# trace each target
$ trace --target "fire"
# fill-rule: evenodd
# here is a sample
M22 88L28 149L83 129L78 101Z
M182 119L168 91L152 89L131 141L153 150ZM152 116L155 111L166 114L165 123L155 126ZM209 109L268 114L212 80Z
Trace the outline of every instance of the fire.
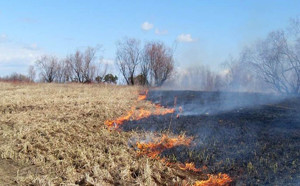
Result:
M144 90L146 91L141 92L138 97L138 101L145 100L147 98L148 90Z
M118 118L115 120L106 120L104 124L109 127L113 127L117 128L120 125L125 121L128 121L132 115L133 115L135 111L135 107L132 107L130 111L128 111L126 115Z
M155 106L155 110L153 114L154 115L163 115L170 114L175 112L175 109L173 108L170 109L162 107L160 104L156 104Z
M150 117L152 115L156 115L156 116L160 115L164 115L172 113L176 112L174 111L176 110L172 108L172 109L165 108L158 104L156 104L154 110L147 110L143 108L138 109L134 106L128 111L126 115L120 117L114 120L108 120L104 122L105 125L111 128L112 127L117 128L121 125L126 121L129 121L130 119L135 120L139 120L141 119ZM138 100L138 101L145 100L147 96L148 92L148 90L145 91L139 95Z
M208 168L205 166L204 166L201 168L196 168L194 163L192 161L191 163L179 164L178 167L182 170L188 170L196 172L200 172Z
M144 143L146 142L137 142L138 154L139 155L147 155L147 156L152 158L159 159L158 155L165 150L176 146L183 145L189 146L192 140L192 138L185 138L185 136L181 136L175 137L172 138L166 135L164 135L160 138L158 138L154 139L154 142Z
M151 158L155 159L159 159L164 162L167 166L172 165L176 165L182 170L187 170L197 172L201 172L207 168L205 165L201 168L196 168L193 162L184 164L180 163L174 163L168 162L167 158L160 158L159 155L162 152L167 149L173 148L173 147L182 145L189 146L192 141L192 137L186 137L182 135L175 137L170 137L167 135L162 135L164 136L153 138L153 142L138 142L136 143L138 151L138 155L145 155ZM171 114L175 112L177 101L177 97L175 97L174 102L174 108L165 108L158 104L155 105L155 109L149 110L142 108L138 109L134 105L125 115L120 117L114 120L109 120L105 121L105 125L111 128L117 128L121 125L126 121L133 120L138 120L149 117L152 115L160 115ZM219 173L218 175L214 175L208 174L208 180L196 181L194 186L213 186L217 185L224 186L229 185L233 180L226 174ZM148 90L147 90L139 94L137 101L145 100L147 98ZM179 117L183 111L182 107L179 107L178 110L179 112L176 117L179 118Z
M156 115L156 116L169 114L174 112L174 109L168 109L163 107L159 105L155 105L155 109L154 111L150 110L147 110L143 108L137 109L134 107L132 107L130 111L129 110L125 116L122 116L114 120L106 120L104 124L109 127L112 127L117 128L121 125L126 121L129 121L130 119L135 120L139 120L141 119L150 117L152 115Z
M231 185L229 184L233 181L232 180L227 174L218 173L220 174L214 175L208 174L208 180L196 181L194 185L195 186L224 186Z

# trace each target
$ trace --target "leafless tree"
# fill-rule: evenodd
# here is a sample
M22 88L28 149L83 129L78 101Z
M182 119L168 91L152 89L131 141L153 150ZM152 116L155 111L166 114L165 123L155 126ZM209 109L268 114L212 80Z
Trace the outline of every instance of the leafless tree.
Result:
M83 82L82 68L83 66L83 57L82 53L78 50L74 53L76 54L72 54L67 57L68 65L72 70L73 78L72 76L72 81L81 82Z
M231 55L229 58L223 65L225 69L224 80L225 78L226 89L233 91L246 91L244 90L250 91L254 91L257 89L256 85L256 81L257 77L254 72L250 65L247 63L243 63L242 57L234 58Z
M265 81L269 84L276 90L281 93L292 94L299 94L300 92L300 51L299 53L300 37L293 41L289 41L284 31L274 31L269 34L266 39L260 41L253 47L244 51L243 60L253 65L257 71L257 74Z
M138 65L140 62L141 52L140 41L132 38L126 38L123 40L118 42L117 45L116 60L116 64L118 67L125 80L128 85L134 85L134 78Z
M96 71L96 66L94 65L94 61L96 57L96 48L89 47L85 50L84 55L84 61L82 73L83 73L83 78L85 82L90 82L94 79Z
M28 69L28 76L31 82L34 82L36 76L36 72L33 65L30 65Z
M96 66L96 73L95 77L96 76L95 78L96 82L100 83L103 82L104 78L107 74L108 68L108 64L103 61L103 59L100 59L100 61L97 65L99 66Z
M141 75L144 79L144 82L142 82L143 85L147 85L150 84L151 77L150 76L151 67L151 63L153 63L154 59L154 55L152 55L153 49L152 50L153 44L154 43L148 42L150 43L146 43L144 47L143 52L141 64Z
M61 59L58 64L57 67L57 75L56 82L61 83L63 83L69 81L70 77L70 69L68 65L68 63L66 59Z
M40 74L42 78L42 80L50 83L54 81L57 76L58 59L56 57L52 56L45 56L47 55L43 56L39 59L36 61L36 65L40 71Z
M78 50L73 54L69 55L66 60L67 64L66 65L70 70L71 68L72 75L71 80L74 81L83 83L86 82L90 82L95 78L96 70L96 66L94 62L95 62L97 49L95 48L89 47L83 52L79 50Z
M164 45L164 43L158 42L149 42L145 47L144 58L143 56L144 61L142 67L142 73L148 74L150 68L151 81L153 78L154 82L154 86L161 86L171 75L174 69L174 66L173 53L171 49Z

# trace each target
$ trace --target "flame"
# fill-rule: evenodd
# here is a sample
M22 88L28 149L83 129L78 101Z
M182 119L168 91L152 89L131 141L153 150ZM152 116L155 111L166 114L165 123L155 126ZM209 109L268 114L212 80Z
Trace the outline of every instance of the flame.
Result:
M155 110L153 111L142 108L137 110L135 107L132 107L127 113L125 116L122 116L114 120L106 120L104 123L105 125L109 127L113 127L117 128L121 125L126 121L129 121L130 119L135 120L139 120L141 119L150 117L152 115L156 115L156 116L160 115L164 115L172 113L176 110L172 109L168 109L163 107L159 105L155 105Z
M145 100L147 98L148 90L146 90L142 92L141 91L138 97L138 101Z
M116 127L116 128L120 125L125 121L128 121L132 115L133 115L135 111L135 107L132 107L130 111L128 111L126 115L118 118L115 120L107 120L103 123L107 126L110 127Z
M144 143L146 142L137 142L138 154L139 155L147 155L147 156L155 159L159 159L159 157L158 155L165 150L176 146L183 145L189 146L192 140L192 138L185 138L185 136L181 136L175 137L172 138L166 135L164 135L160 138L158 138L154 139L154 142Z
M179 164L178 167L182 170L188 170L196 172L201 172L206 169L208 168L205 166L204 166L201 168L196 168L194 163L192 161L191 163Z
M167 135L163 135L162 137L153 138L153 142L137 142L138 155L146 155L151 158L155 159L159 159L164 162L167 166L175 164L170 162L165 158L160 158L159 154L165 150L181 145L190 146L192 139L191 137L186 138L185 136L171 137ZM176 107L177 101L177 97L175 97L174 102L174 108L165 108L158 104L155 105L155 109L154 111L143 109L145 108L137 109L134 105L125 115L120 117L114 120L107 120L104 124L110 128L112 127L117 128L125 122L131 119L135 120L139 120L145 118L147 118L152 115L162 115L174 113ZM229 185L233 180L226 174L220 173L217 175L208 174L208 180L196 181L193 186L214 186L216 185L225 186ZM188 170L196 172L200 172L208 168L205 165L201 168L196 168L194 163L192 162L190 163L180 164L174 163L182 170ZM139 94L137 101L145 100L147 98L148 90L147 90ZM179 107L179 112L176 117L178 118L183 111L182 107Z
M152 115L156 115L156 116L160 115L164 115L172 113L176 112L174 111L176 110L172 108L172 109L165 108L162 106L158 104L155 105L155 110L153 111L151 110L147 110L143 108L138 109L134 106L128 111L126 115L120 117L114 120L107 120L103 123L107 126L111 128L112 127L117 128L121 125L126 121L129 121L130 119L135 120L139 120L141 119L150 117ZM148 92L148 90L145 91L139 95L138 100L138 101L146 99Z
M214 175L208 174L208 180L196 181L194 185L195 186L226 186L231 184L229 183L233 181L232 180L227 174L218 173L220 174Z

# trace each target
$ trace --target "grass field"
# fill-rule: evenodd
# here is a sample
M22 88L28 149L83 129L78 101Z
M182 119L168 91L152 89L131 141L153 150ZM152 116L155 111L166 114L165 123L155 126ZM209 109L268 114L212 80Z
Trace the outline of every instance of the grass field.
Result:
M108 129L104 124L104 122L124 115L136 103L140 107L155 107L150 102L144 101L137 103L139 88L135 87L129 87L102 85L58 84L22 84L0 83L0 181L0 185L54 185L63 184L72 185L76 184L83 185L157 185L192 184L200 176L177 168L165 166L161 161L137 155L136 151L128 145L129 139L146 135L142 132L122 132Z

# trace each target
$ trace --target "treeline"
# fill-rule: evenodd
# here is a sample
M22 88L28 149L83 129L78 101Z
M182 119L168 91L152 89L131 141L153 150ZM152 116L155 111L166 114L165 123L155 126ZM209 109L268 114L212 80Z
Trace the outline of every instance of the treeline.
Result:
M29 76L17 73L12 73L11 75L3 76L5 77L0 77L0 81L5 82L23 82L27 83L32 82L30 78L29 77Z
M106 74L107 68L104 64L102 64L100 59L98 59L96 55L100 48L88 47L82 51L78 50L62 59L58 59L57 57L53 56L46 55L39 58L35 63L35 68L39 75L41 81L50 83L53 82L60 83L71 82L86 83L97 82L116 83L118 77L114 75L110 74ZM36 72L33 70L29 70L29 76L33 76Z
M152 41L142 45L140 40L132 38L126 38L118 42L117 45L115 64L119 71L125 84L130 85L163 86L162 85L174 88L203 90L212 91L218 90L233 91L275 91L282 94L287 94L300 95L300 17L292 19L288 27L284 30L278 30L270 32L267 37L256 42L244 48L238 57L231 57L223 64L224 70L220 72L216 72L207 67L199 65L175 71L174 63L173 50L162 42ZM88 47L83 51L78 50L62 59L52 56L47 55L41 57L36 61L35 66L30 66L27 77L16 73L0 79L7 81L34 81L38 74L42 82L52 82L63 83L68 82L89 83L93 82L102 83L116 83L119 78L111 73L107 74L107 65L103 64L97 54L99 48Z
M174 70L174 65L173 52L171 48L166 46L163 42L148 42L142 47L140 40L132 38L125 38L117 43L117 47L115 64L127 85L136 85L161 86L164 82L170 78ZM62 59L60 59L55 56L45 55L41 57L35 62L35 66L30 66L28 73L29 80L34 80L36 75L38 73L40 81L49 83L53 82L60 83L70 82L87 83L95 82L99 83L103 82L108 83L117 83L118 77L110 73L107 75L107 65L102 64L100 58L96 55L100 48L87 47L86 49L82 51L78 50Z

